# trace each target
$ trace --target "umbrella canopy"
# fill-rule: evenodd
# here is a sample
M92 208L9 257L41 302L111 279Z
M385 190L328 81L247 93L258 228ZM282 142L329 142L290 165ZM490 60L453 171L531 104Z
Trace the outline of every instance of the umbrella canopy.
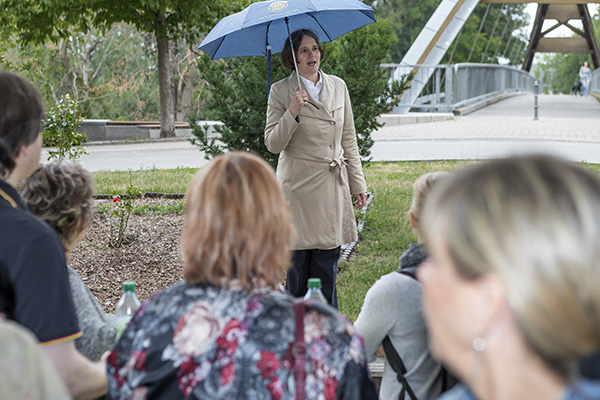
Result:
M376 22L371 8L358 0L274 0L253 3L242 11L222 19L211 31L198 48L204 51L213 59L232 57L257 56L269 56L282 51L289 32L293 32L299 29L309 29L317 35L320 42L327 42L353 30L368 24Z

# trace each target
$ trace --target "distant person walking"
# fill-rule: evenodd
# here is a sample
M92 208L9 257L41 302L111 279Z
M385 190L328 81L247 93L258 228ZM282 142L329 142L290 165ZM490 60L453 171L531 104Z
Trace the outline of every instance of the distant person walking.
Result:
M581 85L582 83L581 93L583 96L587 96L589 91L589 87L591 79L591 68L590 70L588 61L584 61L583 65L584 66L580 67L579 74Z

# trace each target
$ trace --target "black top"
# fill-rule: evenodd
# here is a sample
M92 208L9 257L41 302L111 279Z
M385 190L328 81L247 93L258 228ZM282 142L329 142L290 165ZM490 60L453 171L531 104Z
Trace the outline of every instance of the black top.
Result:
M63 248L57 235L52 228L40 219L27 212L22 200L16 190L6 182L0 179L0 263L4 264L8 270L10 279L14 287L16 298L16 308L15 317L16 321L32 331L40 342L48 345L64 342L81 336L69 285L67 266Z

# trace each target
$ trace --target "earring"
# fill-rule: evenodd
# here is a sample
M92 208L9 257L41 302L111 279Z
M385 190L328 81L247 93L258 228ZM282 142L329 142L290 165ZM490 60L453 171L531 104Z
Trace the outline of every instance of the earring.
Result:
M484 339L480 337L478 337L473 340L472 345L473 349L478 352L482 352L484 351L486 347L486 343Z

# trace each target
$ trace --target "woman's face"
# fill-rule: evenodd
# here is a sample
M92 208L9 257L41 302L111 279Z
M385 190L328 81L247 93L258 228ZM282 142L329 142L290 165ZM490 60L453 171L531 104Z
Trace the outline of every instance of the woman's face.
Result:
M302 40L296 54L296 60L298 67L298 71L300 75L308 79L312 79L316 73L317 75L320 64L321 55L315 39L310 36L305 35Z
M584 61L584 65L583 63L584 67L589 67L589 63L586 61Z
M465 376L469 370L472 351L472 341L482 333L481 320L481 292L479 280L467 280L459 275L450 256L445 238L439 234L429 245L429 259L418 268L418 280L422 282L424 314L428 328L430 350L435 357L445 363L460 376Z

